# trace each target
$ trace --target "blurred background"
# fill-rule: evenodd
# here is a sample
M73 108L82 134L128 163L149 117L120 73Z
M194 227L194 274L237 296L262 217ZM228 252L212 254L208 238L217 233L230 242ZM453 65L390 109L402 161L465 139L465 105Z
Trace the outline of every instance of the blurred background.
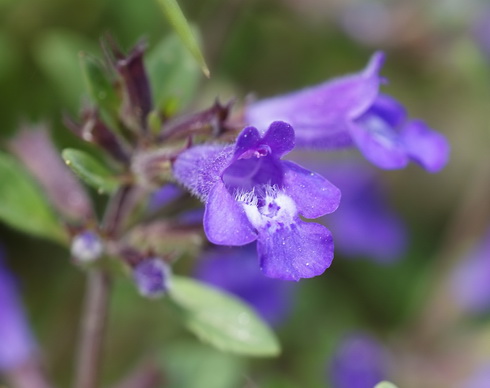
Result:
M414 164L401 171L381 171L371 167L355 151L334 153L319 170L342 189L339 163L355 161L368 170L365 182L353 188L348 202L355 206L372 195L367 193L375 186L376 214L386 218L389 237L372 237L367 233L378 227L368 222L356 241L342 241L346 226L332 216L323 220L339 243L333 265L323 276L288 285L287 310L274 324L284 350L277 359L250 359L223 354L201 344L182 328L165 305L141 299L128 280L117 281L112 302L104 374L105 382L114 382L150 351L162 360L171 387L302 387L362 388L371 386L366 375L378 373L405 388L476 387L475 380L487 378L481 387L490 385L490 248L481 248L490 225L490 149L490 2L473 0L385 0L181 0L180 4L191 22L200 30L206 59L211 71L211 79L201 78L199 90L187 110L209 106L217 96L223 101L235 97L241 102L252 93L259 98L280 94L361 70L375 50L384 50L388 57L382 73L389 81L382 90L404 103L411 117L419 117L448 137L452 148L449 165L439 174L429 174ZM0 74L1 140L6 141L25 123L48 122L58 147L79 146L78 140L61 125L62 112L77 115L85 90L77 55L81 50L100 55L99 38L109 31L126 50L143 37L148 39L150 50L171 31L155 1L105 0L68 1L64 0L0 0ZM71 265L67 251L51 243L21 234L0 224L0 236L8 265L17 276L29 320L40 345L45 366L59 387L69 386L84 283L83 273ZM360 249L348 249L359 241ZM364 225L361 218L351 225Z

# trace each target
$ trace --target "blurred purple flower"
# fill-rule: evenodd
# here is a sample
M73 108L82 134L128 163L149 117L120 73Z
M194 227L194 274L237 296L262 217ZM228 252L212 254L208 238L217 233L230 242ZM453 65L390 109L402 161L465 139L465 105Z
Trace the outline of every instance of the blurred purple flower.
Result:
M449 145L444 136L432 130L421 120L408 120L405 110L398 102L390 97L379 94L379 87L383 79L378 74L384 61L384 54L379 52L374 54L366 68L362 72L328 81L319 85L285 95L258 101L246 107L245 116L246 121L264 131L272 121L281 120L290 124L296 129L296 146L323 149L337 149L355 145L369 161L381 168L388 169L396 169L405 167L411 159L418 163L430 172L436 172L443 168L447 161L449 152Z
M148 211L152 212L156 211L167 205L176 199L182 194L182 190L177 186L173 184L167 184L152 193L149 200L148 207Z
M285 319L291 308L291 284L275 279L265 278L257 267L255 248L252 244L246 246L237 248L216 247L210 250L198 261L195 271L196 278L234 294L252 306L263 319L272 325L276 325Z
M477 14L477 16L473 23L472 32L473 37L478 47L485 57L490 61L490 6L486 5Z
M401 219L389 208L386 196L375 171L370 167L360 163L349 162L337 163L319 169L317 170L328 176L335 185L342 190L342 200L338 210L325 221L334 232L335 238L335 247L337 251L348 257L368 257L373 260L382 263L392 262L401 258L407 246L407 231Z
M334 354L329 369L329 376L333 388L372 388L378 383L386 379L389 368L389 356L387 350L375 339L365 334L352 334L343 339Z
M240 134L234 146L206 145L193 147L179 156L173 166L176 179L205 202L204 229L209 240L216 245L241 246L256 240L261 269L266 276L286 280L297 280L319 275L329 267L333 258L333 244L330 232L322 225L304 222L300 217L315 218L334 212L340 202L340 191L324 178L289 161L281 161L281 157L294 148L294 132L291 126L282 122L274 122L262 137L255 127L247 127Z
M454 270L452 278L452 291L454 299L460 306L473 313L481 313L490 310L490 229L487 233L476 245L463 260L460 261Z
M133 278L141 295L151 298L157 298L164 295L168 291L170 275L170 270L168 266L164 261L157 257L148 258L137 264L133 270Z
M487 363L482 366L471 376L461 385L461 388L486 388L490 387L490 364Z
M31 358L36 349L35 343L26 320L22 305L17 293L17 288L14 279L12 275L3 264L3 260L0 256L0 371L9 371L21 366Z

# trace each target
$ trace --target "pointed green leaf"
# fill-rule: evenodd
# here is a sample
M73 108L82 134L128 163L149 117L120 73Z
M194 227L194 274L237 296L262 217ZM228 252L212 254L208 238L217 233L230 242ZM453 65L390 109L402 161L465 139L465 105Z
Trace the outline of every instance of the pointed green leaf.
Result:
M67 235L58 220L45 198L43 197L39 188L32 180L25 170L11 157L0 152L0 219L7 224L26 233L52 239L63 243L67 241Z
M157 0L169 22L182 40L184 44L193 56L200 66L205 76L209 78L210 74L209 70L206 64L198 43L181 9L176 0Z
M186 106L193 98L200 79L200 71L198 66L189 52L183 45L180 39L174 33L164 39L146 56L145 61L146 66L153 92L153 99L159 110L171 115L176 113L172 111L172 104L177 104L177 110Z
M116 113L118 109L120 102L119 98L116 93L114 86L102 64L97 58L81 51L79 56L87 87L89 94L94 102L103 110L105 110L109 113Z
M62 156L66 163L71 169L78 176L89 185L100 192L111 193L115 191L119 184L118 179L114 176L110 170L90 155L82 151L73 149L66 149L62 151Z
M397 388L393 383L385 381L383 381L379 383L374 387L377 388Z
M187 328L195 334L202 340L214 346L223 351L252 356L277 356L280 352L280 347L277 339L271 329L246 305L235 297L231 295L199 282L188 278L174 276L172 280L170 295L171 299L177 307Z

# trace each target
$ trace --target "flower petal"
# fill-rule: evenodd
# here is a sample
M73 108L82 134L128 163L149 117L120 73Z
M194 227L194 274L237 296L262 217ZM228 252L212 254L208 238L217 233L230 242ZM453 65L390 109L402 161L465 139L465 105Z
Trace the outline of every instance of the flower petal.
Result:
M284 185L283 189L295 202L299 212L303 216L307 218L316 218L334 212L339 205L341 196L340 190L326 179L320 175L303 168L293 162L287 161L281 161L284 168Z
M272 233L265 231L260 232L257 245L261 269L266 276L286 280L298 280L302 278L308 278L320 275L329 267L333 259L333 243L330 231L324 226L314 223L307 223L298 219L296 223L286 227L279 228Z
M238 246L247 244L256 240L257 234L250 223L243 209L230 194L222 181L218 181L211 191L205 207L204 220L204 230L209 241L215 244L220 245Z
M350 133L354 141L359 149L366 158L374 164L383 169L398 169L403 168L407 165L409 160L404 146L399 136L393 128L389 127L387 123L377 116L371 115L365 117L350 126Z
M234 152L234 159L242 158L246 155L251 151L255 151L261 141L261 137L258 130L254 127L250 126L243 129L239 135L236 141ZM246 158L251 157L249 156L245 156Z
M270 126L268 130L265 134L263 138L264 143L270 146L272 153L278 158L289 152L294 148L295 144L295 133L293 128L288 124L284 122L280 121L274 121Z
M380 94L376 99L373 104L369 109L367 113L371 113L375 115L380 116L386 123L392 127L396 127L404 122L407 116L406 110L400 102L388 95Z
M448 141L443 135L432 130L421 120L413 120L405 125L401 133L401 137L409 156L422 166L429 172L437 172L445 166L449 157L450 147Z

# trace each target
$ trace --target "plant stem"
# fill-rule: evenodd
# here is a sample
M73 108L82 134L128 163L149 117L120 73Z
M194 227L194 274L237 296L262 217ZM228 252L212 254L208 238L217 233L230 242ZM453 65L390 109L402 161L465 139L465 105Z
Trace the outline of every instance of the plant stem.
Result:
M153 360L149 359L142 363L135 369L121 382L113 388L156 388L162 386L163 380L163 376L157 365Z
M98 384L101 366L103 341L109 301L110 279L108 274L104 271L100 269L93 269L88 273L86 296L83 317L82 330L79 345L79 350L75 380L75 388L96 388Z
M74 388L97 388L98 384L102 361L102 349L109 303L110 285L110 275L106 270L99 268L91 268L88 273L84 310L82 316L82 327L79 342L79 346ZM130 203L132 186L127 185L119 188L117 192L112 196L106 208L101 227L102 231L110 238L115 238L119 234L119 230L129 210L134 204Z
M99 384L99 379L102 361L103 342L108 311L111 281L109 272L101 268L91 268L88 273L84 310L82 316L82 327L79 342L79 349L76 367L75 388L97 388ZM129 211L134 205L131 193L133 188L129 185L121 187L111 198L107 206L102 222L101 229L110 240L117 237Z

